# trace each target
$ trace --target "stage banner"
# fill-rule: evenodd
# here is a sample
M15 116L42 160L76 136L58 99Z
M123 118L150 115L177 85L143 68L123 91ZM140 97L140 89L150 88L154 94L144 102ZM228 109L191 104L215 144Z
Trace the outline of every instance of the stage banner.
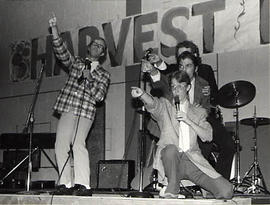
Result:
M108 64L111 69L112 79L114 79L114 68L119 66L123 68L140 62L145 50L150 47L169 63L174 62L175 45L179 42L188 39L198 44L201 54L229 52L239 50L250 49L259 47L264 44L269 44L269 0L254 0L250 1L242 0L220 0L202 1L197 0L182 4L178 1L172 1L162 9L123 18L118 17L107 22L100 22L95 25L87 25L67 31L63 31L62 36L67 42L68 46L75 55L79 55L83 57L86 55L86 46L92 38L99 36L104 37L108 45L108 57L104 67ZM46 58L46 77L52 77L61 74L59 66L55 65L55 61L52 49L50 35L43 34L47 36L40 37L30 40L24 40L18 43L12 41L13 49L12 54L10 57L10 65L11 81L23 81L29 79L37 79L38 65L42 58ZM27 52L15 52L14 48L20 47L21 44Z

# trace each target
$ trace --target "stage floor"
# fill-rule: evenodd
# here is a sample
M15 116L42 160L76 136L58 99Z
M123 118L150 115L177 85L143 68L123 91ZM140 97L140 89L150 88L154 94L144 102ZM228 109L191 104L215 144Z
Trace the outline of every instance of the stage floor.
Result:
M13 193L8 190L0 190L0 204L11 204L30 205L39 204L46 205L44 204L53 205L112 205L154 205L152 204L159 205L206 205L210 204L217 205L237 205L270 204L270 195L235 195L233 199L231 200L204 199L200 196L197 196L193 199L163 199L159 198L157 193L152 193L154 196L154 198L132 198L127 195L131 192L124 191L114 192L94 191L93 196L91 197L67 196L56 196L50 195L50 191L43 190L39 191L31 191L23 193L22 192L16 193L13 189Z

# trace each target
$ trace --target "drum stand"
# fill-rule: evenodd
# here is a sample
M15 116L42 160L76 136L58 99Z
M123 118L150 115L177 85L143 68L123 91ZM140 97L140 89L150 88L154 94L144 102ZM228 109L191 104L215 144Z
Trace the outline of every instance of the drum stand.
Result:
M242 183L240 177L240 149L239 128L239 115L238 108L243 106L247 104L253 100L255 96L256 92L256 87L251 83L247 81L241 81L235 81L227 84L221 87L221 88L218 92L218 99L219 105L220 105L225 108L236 108L236 112L234 113L234 117L236 117L236 131L235 136L236 152L236 156L235 177L231 181L234 185L234 191L242 193L240 186Z
M260 169L260 167L258 162L258 158L257 137L257 125L258 127L256 115L254 112L254 136L253 138L254 142L254 146L252 150L253 152L254 150L254 160L249 169L245 174L240 184L240 185L244 185L248 187L247 189L247 193L256 194L261 193L270 194L270 193L267 189L264 179L264 178ZM252 172L252 176L248 176L251 174Z

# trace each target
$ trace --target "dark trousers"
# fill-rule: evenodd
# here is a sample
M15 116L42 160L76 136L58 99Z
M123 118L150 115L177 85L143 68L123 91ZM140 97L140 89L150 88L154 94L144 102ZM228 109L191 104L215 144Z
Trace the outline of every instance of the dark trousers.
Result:
M202 152L203 156L207 159L209 159L211 151L213 150L213 144L211 143L215 143L217 146L219 154L217 160L217 162L214 167L216 171L222 175L225 178L229 180L230 176L232 163L234 154L235 152L235 148L234 143L232 137L228 131L226 129L222 123L213 117L208 117L207 119L210 124L211 124L213 131L213 141L210 143L205 143L200 140L198 140L199 146Z
M227 180L221 176L221 177L215 179L210 177L204 173L195 165L188 158L185 153L179 152L175 145L167 145L161 152L161 159L165 170L165 174L168 179L168 184L167 188L165 192L168 193L177 194L179 191L179 186L180 180L185 179L189 180L203 188L213 194L215 198L220 199L231 199L233 195L233 187L231 183Z

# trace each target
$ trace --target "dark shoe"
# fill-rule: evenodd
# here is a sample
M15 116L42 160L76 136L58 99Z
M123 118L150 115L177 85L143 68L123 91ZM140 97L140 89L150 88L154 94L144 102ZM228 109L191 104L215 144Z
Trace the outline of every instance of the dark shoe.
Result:
M71 188L68 188L64 185L60 185L56 187L56 191L52 192L53 195L72 195L72 191Z
M84 186L79 184L75 184L75 186L71 188L72 192L72 195L79 196L92 196L92 190L90 189L88 189Z

